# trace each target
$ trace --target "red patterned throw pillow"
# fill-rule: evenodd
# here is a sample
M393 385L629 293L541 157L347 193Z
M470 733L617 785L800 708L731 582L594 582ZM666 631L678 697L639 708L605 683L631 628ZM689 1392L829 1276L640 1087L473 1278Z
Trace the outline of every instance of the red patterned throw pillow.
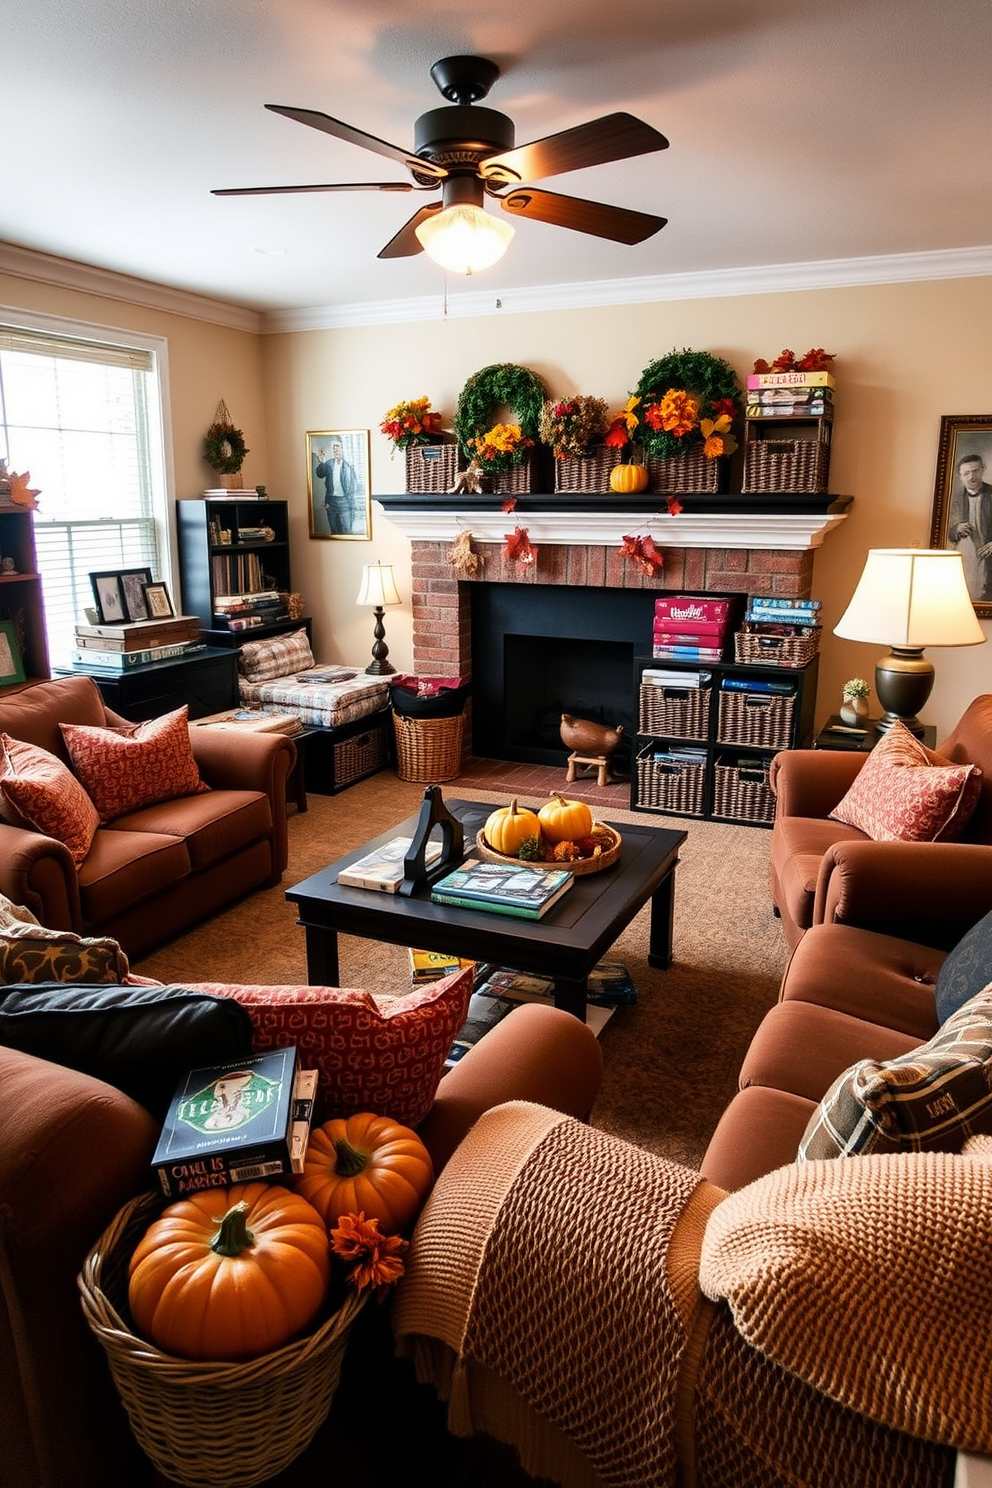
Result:
M924 746L903 724L896 722L875 746L842 801L829 814L831 818L857 828L874 841L957 841L976 807L982 783L982 771L973 764L955 764Z
M385 1115L405 1125L416 1126L430 1111L451 1043L464 1022L473 983L473 968L467 968L402 997L376 999L367 991L307 986L270 986L215 983L186 984L191 990L234 999L246 1008L253 1023L253 1046L257 1052L296 1043L302 1065L320 1071L320 1091L327 1119L361 1111Z
M64 844L69 850L77 868L87 856L99 823L97 809L81 784L58 758L40 747L23 742L3 733L0 738L2 772L0 776L0 817L13 825L29 827Z
M59 724L73 769L95 805L103 822L156 802L202 793L210 789L202 780L192 752L188 728L188 710L185 705L174 712L143 723L117 729Z

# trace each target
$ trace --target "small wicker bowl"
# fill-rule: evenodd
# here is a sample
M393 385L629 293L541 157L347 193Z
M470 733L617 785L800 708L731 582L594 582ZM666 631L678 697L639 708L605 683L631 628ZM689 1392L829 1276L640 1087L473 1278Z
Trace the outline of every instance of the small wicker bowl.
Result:
M611 844L597 856L560 863L540 862L527 862L523 866L520 859L502 854L491 848L485 840L482 828L477 832L476 847L479 856L489 861L548 870L566 868L576 876L582 876L602 871L613 866L619 855L622 843L621 836L616 830L601 823L596 823L597 828L610 834Z

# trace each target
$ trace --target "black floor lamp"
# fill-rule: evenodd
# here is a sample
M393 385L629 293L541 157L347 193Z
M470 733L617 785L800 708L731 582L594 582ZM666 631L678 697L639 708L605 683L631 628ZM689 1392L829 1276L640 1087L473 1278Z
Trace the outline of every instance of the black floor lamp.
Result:
M356 604L372 607L375 621L371 663L365 669L367 674L384 675L394 673L396 669L388 660L388 647L385 641L384 616L384 607L398 605L402 602L397 591L391 565L376 562L364 566L362 580Z

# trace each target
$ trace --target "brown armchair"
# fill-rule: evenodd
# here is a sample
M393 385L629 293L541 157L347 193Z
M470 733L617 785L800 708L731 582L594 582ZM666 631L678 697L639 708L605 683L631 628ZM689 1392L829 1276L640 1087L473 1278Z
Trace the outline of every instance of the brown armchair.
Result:
M953 762L979 765L983 778L978 804L959 842L875 842L855 828L830 819L829 812L838 805L869 756L842 752L806 750L780 752L771 763L770 780L777 799L770 845L771 892L788 943L793 949L809 927L822 923L845 923L949 950L964 931L992 907L992 694L975 698L950 735L936 747L939 754Z

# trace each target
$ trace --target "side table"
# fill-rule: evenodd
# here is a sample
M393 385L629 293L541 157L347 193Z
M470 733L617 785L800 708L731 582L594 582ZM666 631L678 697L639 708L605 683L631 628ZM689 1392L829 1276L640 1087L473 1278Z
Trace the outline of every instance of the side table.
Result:
M853 728L844 724L839 714L831 716L813 741L813 749L870 753L882 736L877 730L878 719L867 719L863 727ZM926 724L921 742L928 748L933 749L936 743L936 728Z
M53 675L88 675L92 677L108 707L133 722L142 722L173 711L186 703L191 721L222 709L239 706L237 651L210 647L204 647L187 655L141 665L119 672L78 665L53 668Z

